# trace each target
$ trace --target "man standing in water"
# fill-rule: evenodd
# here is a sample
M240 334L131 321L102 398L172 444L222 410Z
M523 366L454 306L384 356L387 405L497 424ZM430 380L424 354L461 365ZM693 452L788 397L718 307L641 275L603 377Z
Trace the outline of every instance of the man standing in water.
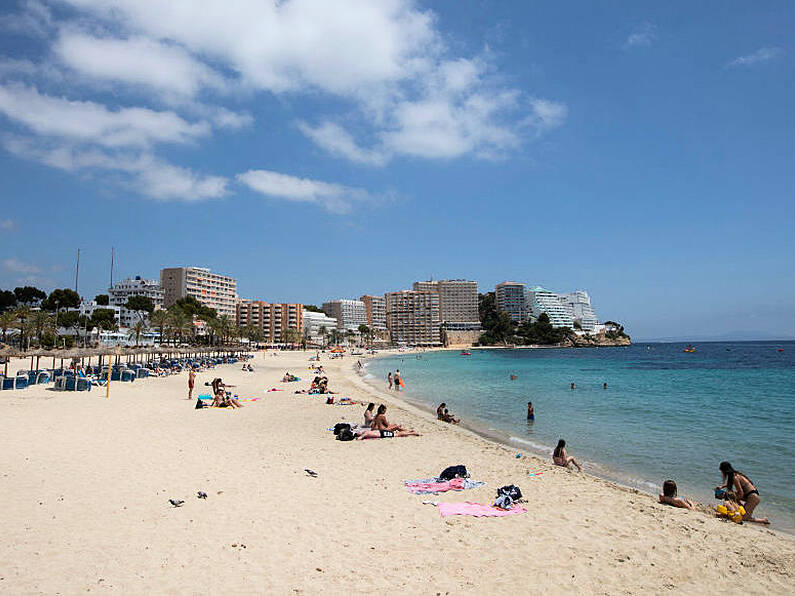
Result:
M395 391L400 391L401 381L400 373L399 369L397 369L394 375L394 387Z
M387 379L389 387L389 391L393 389L393 378L391 370L388 374Z
M534 409L532 403L533 402L528 402L527 407L527 420L529 421L533 421L534 419Z

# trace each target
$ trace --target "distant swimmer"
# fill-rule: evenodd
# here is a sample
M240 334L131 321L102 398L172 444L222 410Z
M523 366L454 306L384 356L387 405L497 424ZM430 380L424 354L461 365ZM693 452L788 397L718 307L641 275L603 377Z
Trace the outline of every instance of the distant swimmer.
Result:
M534 409L532 403L533 402L528 402L527 407L527 420L530 421L534 421Z
M605 381L605 383L603 383L603 389L606 390L608 389L608 385Z
M571 382L570 386L571 390L574 390L575 388L575 383L573 382Z
M510 374L510 380L516 380L517 378L517 376L513 374Z

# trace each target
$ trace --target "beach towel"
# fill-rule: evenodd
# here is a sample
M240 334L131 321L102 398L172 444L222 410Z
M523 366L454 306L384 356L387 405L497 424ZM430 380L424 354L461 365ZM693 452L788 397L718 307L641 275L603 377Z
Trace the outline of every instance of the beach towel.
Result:
M518 505L514 505L510 510L505 510L494 507L490 505L468 502L462 503L439 503L436 505L439 510L441 516L444 517L455 515L461 515L479 517L499 517L526 513L526 509Z
M460 491L484 486L487 483L469 480L464 478L457 478L447 481L441 480L437 478L430 478L428 479L405 481L404 484L409 492L413 494L433 494L450 491Z

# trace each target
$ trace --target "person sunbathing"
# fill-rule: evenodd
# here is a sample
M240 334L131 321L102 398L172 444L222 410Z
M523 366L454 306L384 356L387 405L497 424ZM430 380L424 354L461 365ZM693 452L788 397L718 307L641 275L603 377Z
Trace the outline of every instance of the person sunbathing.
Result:
M357 437L357 440L376 438L386 438L410 436L421 436L417 432L409 429L405 429L397 424L390 424L386 418L385 413L387 409L385 405L381 404L378 409L375 417L373 420L370 431L366 431Z
M364 413L364 425L368 428L372 428L372 425L374 417L373 411L375 406L374 407L374 403L369 403Z
M694 510L694 506L692 502L684 498L677 496L677 488L676 483L672 480L667 480L663 483L662 488L663 492L658 495L659 503L666 504L676 507Z

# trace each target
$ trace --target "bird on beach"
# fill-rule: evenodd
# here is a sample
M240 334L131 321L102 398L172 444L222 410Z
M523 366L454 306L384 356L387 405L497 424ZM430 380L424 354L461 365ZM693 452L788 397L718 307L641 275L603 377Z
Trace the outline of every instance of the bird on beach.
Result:
M318 476L317 473L310 469L305 469L305 471L309 476L313 477L313 478Z
M181 500L169 499L169 503L174 507L180 507L184 504L184 500Z
M206 492L200 491L198 491L197 496L200 499L207 499L208 496Z

